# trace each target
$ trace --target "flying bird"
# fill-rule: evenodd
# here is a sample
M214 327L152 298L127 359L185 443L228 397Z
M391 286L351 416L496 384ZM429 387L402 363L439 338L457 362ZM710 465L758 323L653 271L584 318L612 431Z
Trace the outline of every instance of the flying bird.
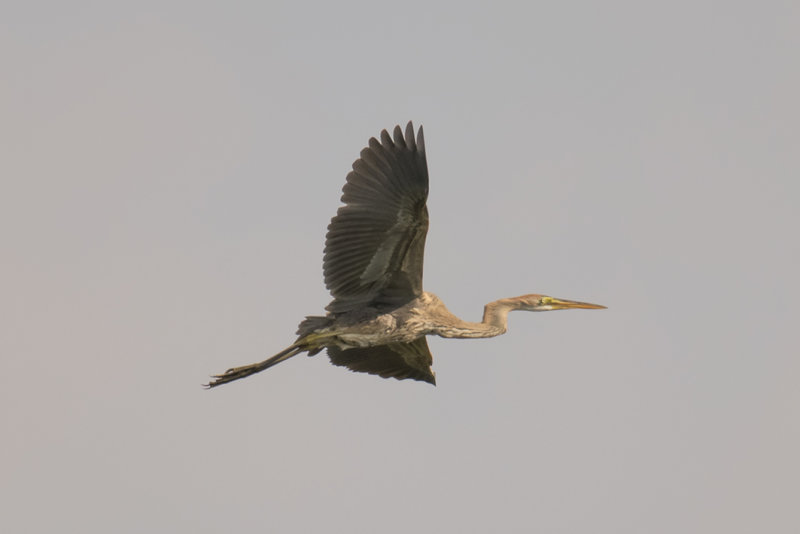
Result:
M534 294L502 299L485 304L482 322L464 321L452 314L435 294L423 291L423 254L429 220L426 204L429 182L422 126L416 134L410 121L404 133L398 125L391 135L383 129L379 140L373 137L354 163L343 188L342 205L328 226L323 261L324 282L333 297L324 316L308 316L299 324L296 342L265 361L230 369L214 378L206 387L214 387L258 373L303 352L313 355L325 349L334 365L387 378L421 380L435 385L435 375L431 368L432 358L426 339L427 334L448 338L489 338L507 332L507 315L511 310L546 311L568 309L601 309L605 306Z

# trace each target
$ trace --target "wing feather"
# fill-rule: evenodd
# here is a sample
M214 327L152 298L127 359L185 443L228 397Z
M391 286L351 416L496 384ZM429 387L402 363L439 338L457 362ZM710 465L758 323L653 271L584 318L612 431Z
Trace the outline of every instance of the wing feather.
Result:
M413 126L409 121L404 133L397 125L391 136L387 130L381 131L380 141L373 137L354 163L343 188L342 200L345 205L339 208L328 228L323 265L325 283L334 298L326 309L335 313L351 311L368 306L382 308L399 306L421 295L424 247L428 226L427 202L428 176L422 127L415 138Z
M331 361L334 365L347 367L353 371L378 375L384 378L394 378L399 380L408 379L423 381L435 385L435 375L431 368L433 359L424 336L410 343L395 343L370 347L346 349L341 349L335 346L328 347L327 351Z

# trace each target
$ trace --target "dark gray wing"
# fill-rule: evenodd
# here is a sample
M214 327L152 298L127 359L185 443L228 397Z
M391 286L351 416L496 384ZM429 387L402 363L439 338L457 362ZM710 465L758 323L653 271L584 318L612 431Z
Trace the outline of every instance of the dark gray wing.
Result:
M398 307L422 294L423 253L428 224L426 203L428 192L428 176L422 126L415 140L413 125L409 121L404 136L399 126L395 127L392 139L386 129L382 131L380 141L372 137L347 177L341 200L345 203L338 211L328 227L323 266L325 283L334 298L326 309L334 313L350 311L368 306L380 307Z
M369 347L348 349L344 350L334 346L327 347L327 351L331 361L334 365L347 367L353 371L378 375L384 378L411 379L427 382L435 385L435 376L431 368L433 359L427 344L425 336L409 343L395 343Z

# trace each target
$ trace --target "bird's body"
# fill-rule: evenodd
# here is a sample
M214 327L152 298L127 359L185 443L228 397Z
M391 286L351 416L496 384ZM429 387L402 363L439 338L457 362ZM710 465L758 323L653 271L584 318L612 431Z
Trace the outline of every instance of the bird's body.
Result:
M408 378L436 383L425 335L435 335L448 338L485 338L504 334L507 329L507 314L513 310L544 311L575 308L598 309L604 306L558 299L534 294L498 300L485 305L482 323L466 322L453 315L436 295L422 290L422 271L425 239L428 227L427 197L428 175L422 127L416 137L409 121L404 136L399 126L394 128L394 139L384 130L379 141L373 137L355 162L344 187L341 207L328 228L323 266L325 282L334 299L327 307L327 316L309 316L299 324L296 342L264 362L230 369L208 385L213 387L257 373L302 352L313 355L326 348L332 362L355 371L402 379Z
M381 345L392 343L407 343L426 335L437 335L443 337L474 338L493 337L506 332L505 321L496 321L493 316L488 323L472 323L463 321L451 313L437 296L424 291L420 296L395 309L383 312L374 308L367 308L328 317L309 317L308 328L304 328L305 322L301 323L298 333L301 337L312 334L331 336L327 344L336 345L343 349Z

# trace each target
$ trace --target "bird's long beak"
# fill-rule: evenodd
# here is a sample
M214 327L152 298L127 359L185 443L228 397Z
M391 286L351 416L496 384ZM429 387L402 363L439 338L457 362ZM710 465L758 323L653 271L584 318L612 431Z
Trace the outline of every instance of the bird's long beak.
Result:
M552 298L547 304L550 304L552 310L569 309L606 309L606 306L582 302Z

